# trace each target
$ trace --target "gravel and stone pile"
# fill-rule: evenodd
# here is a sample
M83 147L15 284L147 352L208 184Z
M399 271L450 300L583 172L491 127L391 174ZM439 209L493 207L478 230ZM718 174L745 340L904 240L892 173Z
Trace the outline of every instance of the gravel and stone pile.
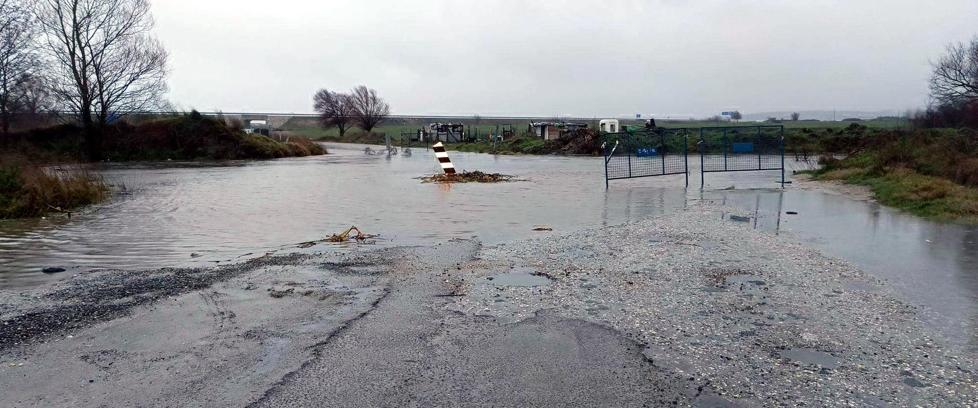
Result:
M868 405L975 406L978 402L978 361L971 352L951 346L921 322L916 308L900 300L885 284L843 261L832 259L784 237L753 230L750 223L736 222L730 218L749 217L734 210L703 204L680 213L626 225L511 243L483 250L479 259L468 265L472 275L461 290L466 294L450 307L465 314L491 316L502 322L518 322L544 313L601 322L645 346L645 354L657 368L669 370L687 382L691 396L698 403L831 406ZM514 285L506 282L525 282L524 276L545 277L550 281ZM517 279L499 279L511 273Z

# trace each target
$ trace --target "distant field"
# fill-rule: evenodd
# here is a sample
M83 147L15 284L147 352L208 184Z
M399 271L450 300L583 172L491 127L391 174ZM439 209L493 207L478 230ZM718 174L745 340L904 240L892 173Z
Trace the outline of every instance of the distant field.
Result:
M339 138L339 132L336 128L324 129L314 120L303 118L290 120L282 129L308 138L320 140ZM489 120L469 121L454 121L454 123L463 123L466 127L466 131L470 133L475 132L476 136L487 135L497 130L497 126L501 130L504 125L511 125L518 135L528 131L529 121L509 121ZM389 123L383 124L374 129L374 133L390 135L394 140L398 140L402 134L416 134L418 130L435 121L411 121L407 124L402 118ZM363 132L359 129L355 128L348 131L347 135Z
M783 121L779 123L755 122L749 122L745 121L737 122L695 121L657 121L657 125L665 127L691 127L696 128L700 127L721 126L746 126L769 125L784 125L786 129L839 129L847 127L855 123L871 128L888 129L903 128L908 127L908 120L905 118L879 118L875 119L858 121L819 121L813 120Z
M887 129L904 128L908 126L907 120L903 118L880 118L871 120L853 121L817 121L813 120L785 121L778 123L757 122L677 121L660 120L656 122L658 126L673 128L687 127L691 128L727 126L783 125L787 129L842 129L854 123L877 129ZM299 135L319 140L328 139L337 139L339 135L336 129L323 129L314 118L295 118L284 124L283 129ZM512 125L519 135L527 132L530 120L517 121L493 119L474 119L456 120L453 122L465 124L468 132L474 132L478 135L486 135L496 130L497 126ZM415 133L419 129L436 120L432 119L419 118L417 119L397 119L377 127L373 132L389 135L396 140L404 133ZM632 128L644 127L644 120L621 120L622 125ZM587 120L592 127L597 127L597 121ZM350 132L363 132L354 127ZM538 121L554 120L542 118Z

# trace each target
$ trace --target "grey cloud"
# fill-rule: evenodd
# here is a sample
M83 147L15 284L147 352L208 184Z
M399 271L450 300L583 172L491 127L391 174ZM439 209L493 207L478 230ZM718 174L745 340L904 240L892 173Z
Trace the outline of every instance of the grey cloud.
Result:
M930 64L950 41L966 40L977 33L978 1L948 0L926 4L916 1L822 0L802 1L748 0L716 1L468 1L359 1L156 0L157 33L172 53L171 97L178 105L206 109L294 112L310 112L312 93L321 86L342 91L361 83L375 88L389 100L396 114L566 114L598 116L644 113L710 114L730 108L750 112L799 109L902 109L925 105Z

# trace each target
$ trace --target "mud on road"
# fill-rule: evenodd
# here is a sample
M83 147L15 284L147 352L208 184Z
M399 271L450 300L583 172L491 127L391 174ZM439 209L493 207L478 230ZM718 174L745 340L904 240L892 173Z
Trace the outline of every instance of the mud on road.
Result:
M929 405L978 405L978 376L974 354L948 345L919 322L917 309L898 300L883 283L848 264L731 219L750 215L702 204L675 214L617 227L583 231L484 248L477 241L455 240L427 247L354 250L347 255L301 254L263 258L243 264L210 269L109 272L82 275L46 289L0 292L0 405L7 406L246 406L596 406L628 406Z

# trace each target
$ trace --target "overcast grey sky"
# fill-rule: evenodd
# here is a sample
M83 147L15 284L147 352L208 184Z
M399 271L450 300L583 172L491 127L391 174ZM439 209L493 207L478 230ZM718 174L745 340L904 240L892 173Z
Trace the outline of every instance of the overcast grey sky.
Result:
M361 83L377 89L398 114L566 115L589 116L644 114L711 114L730 109L752 112L820 109L901 110L926 104L930 64L950 41L965 41L978 33L978 1L974 0L718 0L688 1L460 0L154 0L158 36L171 52L171 99L178 107L228 111L311 112L311 98L316 89L346 90Z

